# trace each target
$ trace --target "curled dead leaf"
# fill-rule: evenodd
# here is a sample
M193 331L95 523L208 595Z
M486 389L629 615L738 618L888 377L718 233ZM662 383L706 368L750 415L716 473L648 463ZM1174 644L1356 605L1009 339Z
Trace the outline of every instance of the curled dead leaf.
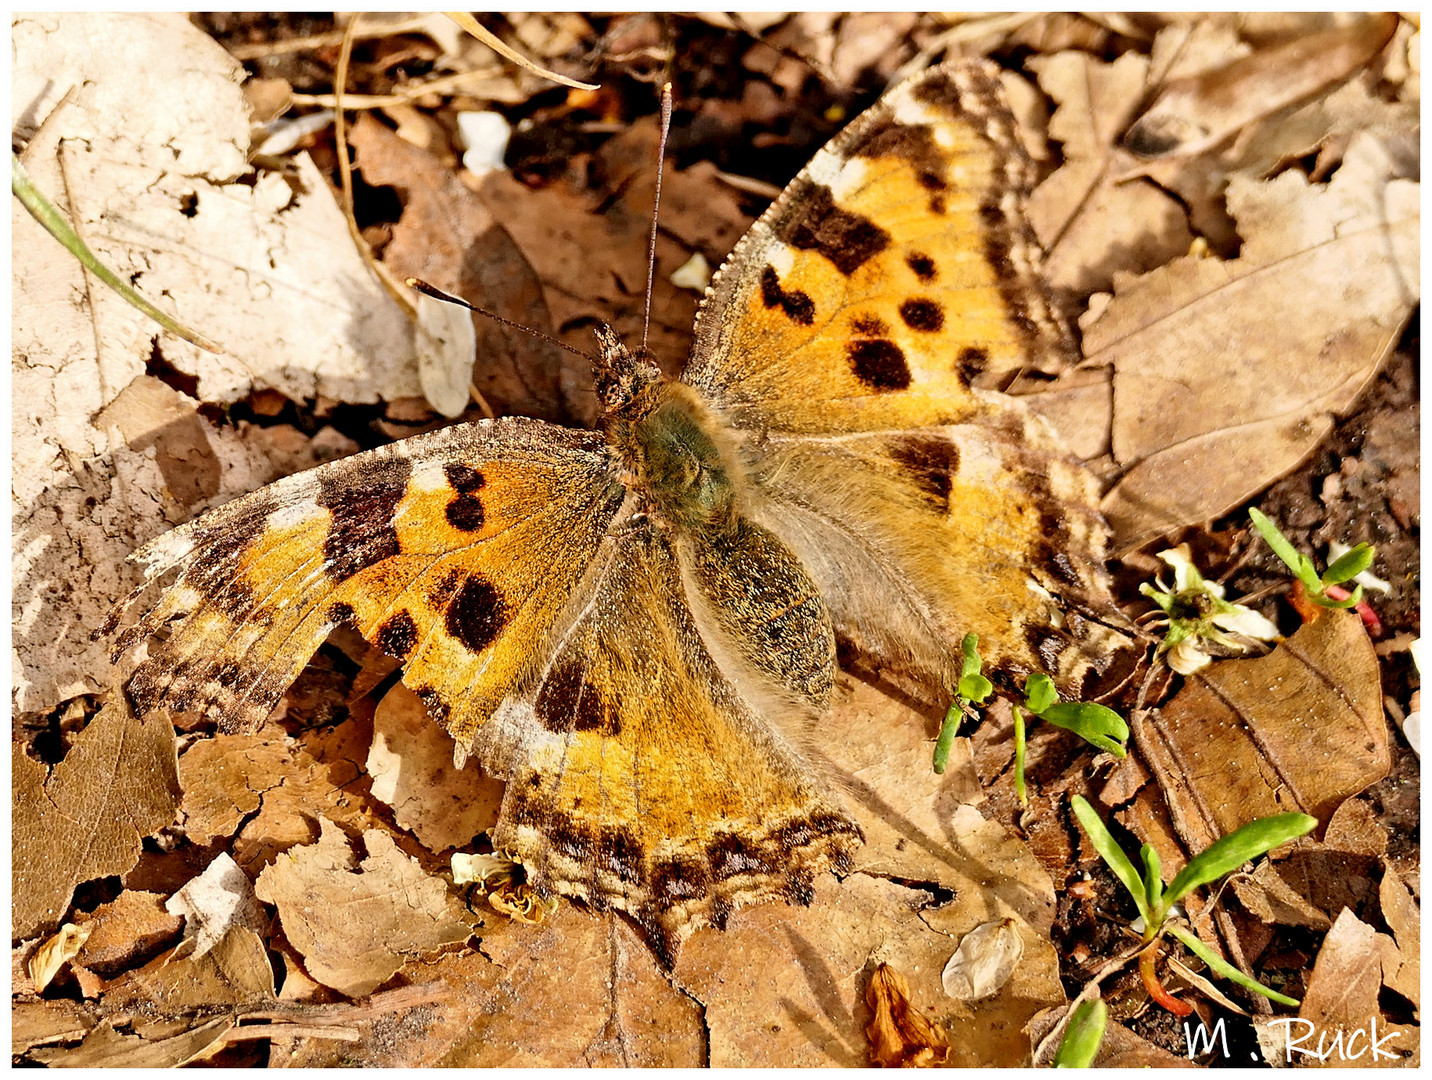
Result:
M871 1060L882 1067L931 1067L944 1064L950 1053L949 1039L943 1028L924 1016L910 1001L908 984L903 976L888 964L881 963L872 975L866 993L867 1002L874 1015L866 1030L870 1043Z
M28 962L27 969L36 993L43 991L65 963L75 956L88 938L90 933L90 927L66 923L59 931L39 946Z

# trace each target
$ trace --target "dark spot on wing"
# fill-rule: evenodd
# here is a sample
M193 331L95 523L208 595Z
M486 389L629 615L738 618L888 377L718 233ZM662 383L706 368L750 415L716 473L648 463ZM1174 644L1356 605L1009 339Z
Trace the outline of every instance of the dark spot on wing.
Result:
M375 646L388 655L401 660L408 657L417 643L417 626L410 613L405 610L400 610L389 617L378 629L374 639Z
M841 274L849 276L870 259L890 246L891 238L887 232L868 218L848 211L836 205L829 187L813 184L802 203L805 212L790 229L788 241L796 249L813 251L830 261Z
M985 349L975 346L968 346L962 350L957 361L956 369L966 384L970 384L976 376L983 372L989 363L989 356Z
M876 316L867 314L857 314L851 318L852 329L863 337L876 338L885 337L888 333L889 329L885 322Z
M397 457L383 457L361 461L351 459L338 467L320 470L317 475L319 489L316 504L330 511L332 518L324 544L327 572L336 582L343 582L365 568L400 554L400 543L393 523L397 508L406 492L411 473L410 461Z
M445 625L449 633L474 653L480 653L495 641L507 624L509 613L501 595L487 579L479 574L473 573L464 579L446 609Z
M774 268L768 265L763 270L761 280L763 302L767 308L779 307L791 321L799 325L810 326L814 320L814 305L807 294L798 290L787 291L782 288Z
M445 507L445 515L450 524L460 531L476 533L481 530L485 520L484 508L477 493L485 486L486 480L481 470L470 465L459 463L448 463L443 469L446 479L457 494Z
M450 708L447 702L435 691L430 687L416 687L414 692L423 704L429 716L435 721L445 727L450 714Z
M911 376L902 351L892 342L883 339L851 341L847 347L848 358L855 376L869 387L877 391L885 392L906 389L910 384Z
M350 604L341 601L330 604L326 609L327 619L335 625L346 624L352 625L355 620L355 612Z
M923 332L937 332L944 326L945 317L942 307L934 301L924 298L910 298L901 303L899 310L903 320L910 328Z
M890 116L875 124L867 131L865 139L854 151L857 156L869 158L892 157L906 160L915 171L917 181L926 191L941 192L949 187L946 171L949 157L939 149L928 126L904 124Z
M907 475L928 498L942 508L947 507L952 484L952 478L959 470L959 450L949 439L938 435L909 435L893 439L890 444L891 457L907 470Z
M922 253L912 252L906 256L906 264L916 275L921 281L928 282L933 280L936 276L936 267L932 258Z
M762 839L747 839L735 833L728 832L717 835L707 846L706 853L716 880L721 881L744 874L770 875L779 868L781 852Z
M534 707L537 718L546 729L555 733L578 732L595 732L608 737L616 737L620 732L620 719L613 704L605 700L596 686L586 679L584 664L570 657L562 657L551 667L539 690Z
M607 826L602 828L599 840L598 863L624 883L635 884L642 880L644 872L643 850L634 833L624 826Z

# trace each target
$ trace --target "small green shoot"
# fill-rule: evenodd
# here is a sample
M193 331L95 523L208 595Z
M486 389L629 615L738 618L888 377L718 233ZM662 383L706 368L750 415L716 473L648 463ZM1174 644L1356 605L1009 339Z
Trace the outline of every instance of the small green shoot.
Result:
M1015 751L1015 786L1020 805L1027 805L1025 790L1024 769L1026 746L1024 711L1056 726L1073 732L1092 745L1119 758L1125 757L1129 730L1125 721L1110 708L1091 703L1061 703L1052 680L1045 673L1035 672L1026 679L1024 707L1014 706Z
M971 704L982 704L994 690L992 684L982 673L982 660L977 651L978 636L972 633L966 635L962 642L962 671L958 686L958 698L950 707L942 725L936 744L933 761L934 772L941 775L945 771L955 736L965 712L965 707Z
M38 222L87 269L129 303L168 331L210 352L222 352L221 348L201 335L185 327L155 306L101 263L55 206L34 186L17 155L12 150L12 192L32 216Z
M1075 816L1097 853L1132 896L1143 923L1142 939L1147 945L1139 966L1152 996L1161 1001L1173 1002L1153 978L1153 961L1157 940L1167 930L1217 973L1247 989L1284 1004L1295 1005L1299 1002L1260 984L1208 949L1183 927L1169 920L1177 903L1194 889L1213 883L1290 840L1305 835L1315 827L1318 820L1305 814L1289 813L1258 819L1219 839L1192 859L1165 889L1162 885L1160 859L1149 844L1142 845L1141 856L1145 869L1142 875L1123 851L1091 805L1080 795L1071 800Z
M1309 557L1297 551L1276 526L1258 508L1249 508L1249 515L1252 522L1272 550L1290 569L1306 591L1307 599L1321 607L1339 609L1355 608L1364 596L1362 584L1356 585L1351 592L1340 598L1330 595L1330 588L1352 580L1370 568L1375 558L1375 549L1364 542L1348 550L1338 558L1320 575Z
M1080 1003L1073 1012L1052 1062L1054 1068L1087 1068L1092 1065L1103 1039L1107 1023L1108 1008L1102 999L1094 998Z

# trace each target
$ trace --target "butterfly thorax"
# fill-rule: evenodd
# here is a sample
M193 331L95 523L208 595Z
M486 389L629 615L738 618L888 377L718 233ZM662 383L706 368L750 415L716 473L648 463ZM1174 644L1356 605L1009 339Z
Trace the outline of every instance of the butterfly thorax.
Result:
M610 330L597 334L603 353L596 367L597 392L605 408L601 426L627 472L627 484L648 502L647 511L680 530L725 533L737 527L737 468L733 453L723 447L722 429L708 407L687 387L664 376L651 360L627 350Z

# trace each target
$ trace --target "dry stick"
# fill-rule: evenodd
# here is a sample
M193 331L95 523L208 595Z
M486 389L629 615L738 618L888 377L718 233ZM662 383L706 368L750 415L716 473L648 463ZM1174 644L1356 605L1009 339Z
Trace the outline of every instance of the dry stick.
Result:
M661 112L660 135L656 167L656 185L648 254L648 277L646 287L642 334L641 352L646 355L653 291L656 251L664 158L672 115L673 99L671 82L663 83L661 94Z

